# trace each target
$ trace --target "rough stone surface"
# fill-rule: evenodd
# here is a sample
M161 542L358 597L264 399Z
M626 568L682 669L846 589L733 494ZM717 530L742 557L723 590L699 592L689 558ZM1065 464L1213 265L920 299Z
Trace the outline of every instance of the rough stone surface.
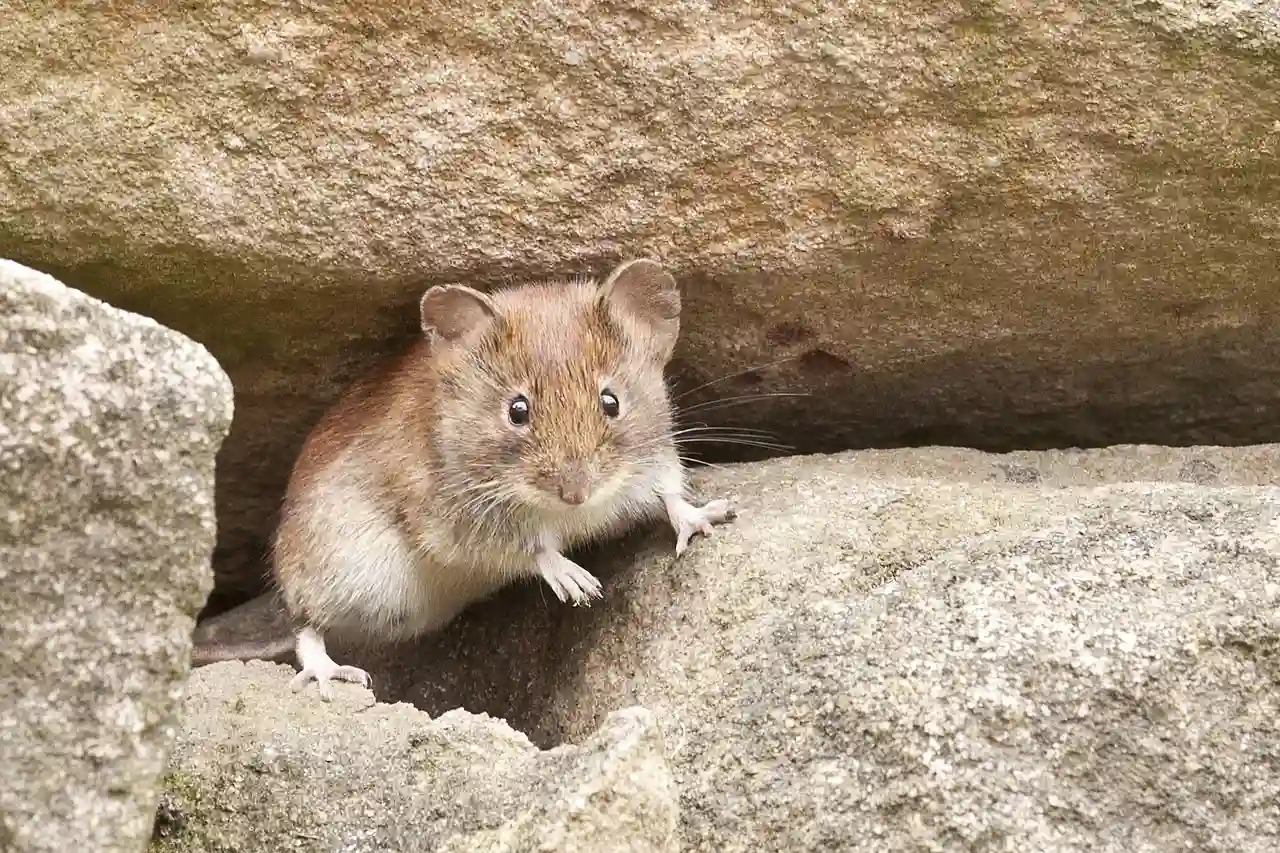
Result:
M1006 483L1051 489L1125 482L1183 482L1211 486L1280 485L1280 444L1230 448L1208 447L1115 446L1106 448L1016 452L993 454L963 448L941 447L864 451L842 457L843 474L855 480L898 478L956 483ZM197 642L219 645L281 636L289 631L274 593L267 593L235 608L202 621L194 633ZM500 673L487 673L483 679L470 679L465 671L445 666L438 669L434 661L432 670L449 672L439 689L442 698L432 707L452 707L448 702L510 713L514 702L522 702L519 679L509 682L510 694L496 684L510 681ZM548 619L555 619L556 609L530 591L499 597L499 603L484 608L484 620L497 625L529 618L529 607L546 610ZM518 718L526 724L531 718L524 713Z
M220 477L219 587L231 598L258 589L267 536L289 466L308 426L354 372L415 329L413 303L425 284L462 278L475 283L601 268L622 254L651 253L670 262L686 287L689 318L676 372L684 387L734 373L737 377L689 395L685 403L777 391L808 394L700 410L699 417L784 431L800 451L901 444L959 444L996 449L1131 442L1228 444L1272 439L1273 390L1280 379L1276 274L1280 230L1280 9L1275 2L988 2L981 0L776 3L748 9L681 0L625 5L569 0L529 5L473 0L426 4L132 3L76 4L17 0L0 20L0 250L206 342L234 379L241 404Z
M606 600L590 610L559 608L536 588L516 590L467 614L452 630L433 641L372 656L379 694L426 708L464 706L503 714L542 744L583 738L609 709L642 703L665 723L681 800L683 850L817 850L1266 851L1280 845L1280 657L1280 491L1273 487L1222 487L1160 482L1070 487L859 476L868 455L782 460L710 474L703 492L733 495L743 510L740 520L674 563L666 533L620 545L610 571L602 558L586 560L605 577ZM1137 453L1121 465L1140 477ZM1201 457L1229 458L1233 451L1207 450Z
M502 722L456 710L433 720L408 705L373 704L369 691L355 687L333 703L303 702L283 687L290 674L287 667L255 661L222 663L199 669L193 677L185 709L185 726L172 755L153 852L234 850L246 853L297 851L488 853L577 853L676 853L677 803L660 731L645 708L631 708L610 714L601 729L581 744L542 752Z
M145 318L122 312L11 261L0 260L0 780L0 849L17 853L64 853L69 850L138 853L148 838L189 655L191 630L212 585L209 563L214 544L214 459L232 417L231 385L206 348Z
M372 669L378 697L438 712L459 706L502 716L540 745L585 741L613 709L640 705L652 711L661 729L680 802L679 849L688 851L829 850L990 851L1270 851L1280 848L1280 493L1274 484L1277 446L1250 448L1132 448L997 456L947 449L857 453L733 466L701 477L700 492L734 497L742 516L675 562L667 532L638 535L582 559L604 579L605 599L590 609L562 607L534 584L474 608L442 635L422 643L343 657ZM297 701L279 714L315 714L315 694L287 695L288 668L278 668L260 687ZM338 686L346 702L368 696L360 687Z

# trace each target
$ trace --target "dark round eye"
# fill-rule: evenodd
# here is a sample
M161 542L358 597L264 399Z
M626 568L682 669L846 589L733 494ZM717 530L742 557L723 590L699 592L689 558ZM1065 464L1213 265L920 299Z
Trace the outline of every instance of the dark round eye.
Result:
M603 412L609 418L614 418L618 417L620 410L620 405L617 396L607 389L600 393L600 400Z
M530 417L530 408L529 401L522 395L516 397L509 403L508 412L509 421L514 425L521 426L528 424Z

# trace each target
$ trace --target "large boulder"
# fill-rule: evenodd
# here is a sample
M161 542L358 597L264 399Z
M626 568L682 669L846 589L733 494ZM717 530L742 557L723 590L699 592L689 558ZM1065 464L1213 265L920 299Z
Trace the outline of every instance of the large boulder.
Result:
M675 372L683 388L729 376L684 398L685 404L779 392L691 413L713 422L763 426L810 452L895 444L961 444L993 449L1119 443L1242 443L1269 439L1280 352L1275 334L1280 146L1280 10L1273 2L1003 3L969 0L719 6L670 0L640 5L560 1L531 6L484 0L422 4L134 3L73 4L17 0L0 20L1 251L206 342L236 383L240 413L221 460L219 586L228 601L260 589L267 540L293 455L322 407L376 354L403 343L416 327L414 303L424 285L463 278L475 284L601 269L623 254L653 254L668 260L686 288L689 317Z
M601 572L606 598L589 609L561 607L533 583L471 610L434 639L347 658L372 669L377 694L437 713L458 706L503 717L541 746L588 742L614 709L643 705L660 725L679 800L681 849L693 851L806 850L1230 850L1262 853L1280 846L1280 721L1275 706L1280 621L1280 490L1274 484L1278 447L1241 450L1120 448L1111 451L998 457L946 450L794 458L712 472L699 481L702 493L734 497L741 517L674 561L668 531L640 533L583 561ZM314 693L288 694L289 668L262 666L282 704L273 725L322 705ZM367 695L361 687L338 686L346 701ZM196 671L194 681L223 677L212 667ZM393 763L401 751L393 742L381 755ZM241 765L229 758L218 772L225 777Z
M11 261L0 260L0 780L0 849L16 853L139 852L150 835L166 753L175 732L182 683L187 675L193 624L213 585L209 563L215 536L213 483L215 456L232 417L232 386L206 348L146 318L120 311Z

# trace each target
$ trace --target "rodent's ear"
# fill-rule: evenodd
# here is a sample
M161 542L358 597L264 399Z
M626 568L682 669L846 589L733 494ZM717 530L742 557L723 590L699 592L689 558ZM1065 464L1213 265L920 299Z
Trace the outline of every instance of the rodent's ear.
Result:
M658 262L650 259L635 259L619 264L599 287L599 303L614 306L633 318L649 324L663 325L677 319L681 311L681 297L675 278Z
M456 342L492 321L497 315L496 307L487 295L463 285L437 285L428 289L420 300L420 317L422 330L430 337L438 337L449 343Z

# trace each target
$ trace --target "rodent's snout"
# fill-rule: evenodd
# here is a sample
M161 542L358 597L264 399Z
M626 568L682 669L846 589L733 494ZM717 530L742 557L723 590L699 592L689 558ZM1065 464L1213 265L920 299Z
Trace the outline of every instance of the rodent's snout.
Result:
M591 495L592 479L588 465L582 463L569 463L559 468L548 484L550 488L564 503L574 506L584 504Z

